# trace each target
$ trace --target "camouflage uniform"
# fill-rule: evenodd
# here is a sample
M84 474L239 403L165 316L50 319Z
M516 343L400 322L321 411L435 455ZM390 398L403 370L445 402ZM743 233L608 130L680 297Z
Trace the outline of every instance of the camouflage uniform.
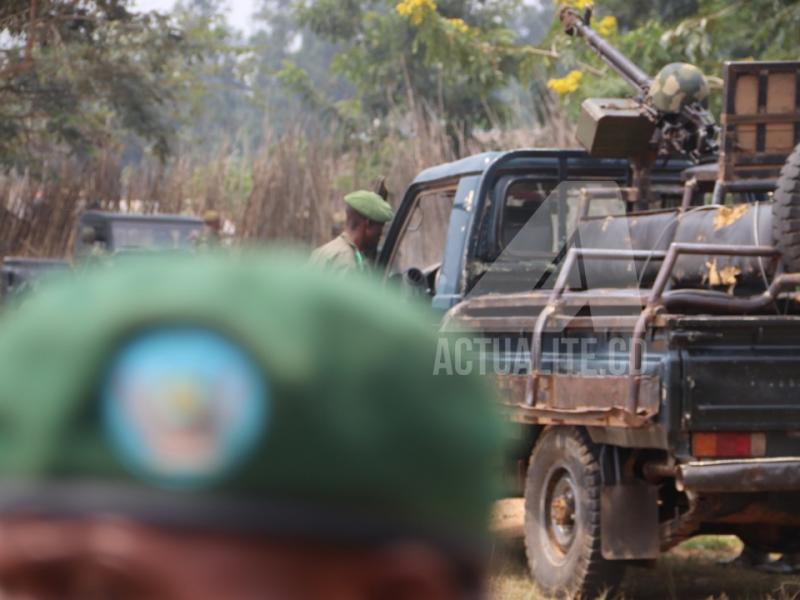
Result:
M207 248L220 245L220 237L217 232L205 226L203 230L192 238L193 245L198 248Z
M366 257L345 232L330 242L314 250L311 256L311 263L340 271L364 270L366 265ZM384 224L390 221L394 215L390 205L380 196L376 193L364 190L359 190L345 195L344 200L349 207L370 221L376 223Z
M354 270L363 271L365 267L365 259L363 255L349 238L346 233L342 233L337 238L318 248L311 254L311 263L334 270L349 271Z
M203 218L204 223L202 231L192 236L192 242L195 247L200 248L208 248L220 245L221 239L219 231L221 224L221 218L218 212L213 210L209 210L204 213Z

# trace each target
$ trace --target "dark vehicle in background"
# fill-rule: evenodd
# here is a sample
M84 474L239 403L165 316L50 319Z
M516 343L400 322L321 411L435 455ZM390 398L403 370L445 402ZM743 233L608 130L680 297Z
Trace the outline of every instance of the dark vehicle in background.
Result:
M661 115L650 106L607 100L587 101L590 112L579 126L578 137L592 140L596 155L576 150L527 150L483 154L426 170L411 183L387 233L378 261L388 280L399 280L441 312L443 329L456 331L455 354L433 368L480 369L493 377L509 420L515 424L519 442L508 463L511 488L525 497L525 542L532 578L544 596L593 597L618 582L627 564L643 564L691 536L708 533L737 535L750 547L769 552L800 552L800 162L800 63L727 63L720 141L705 136L716 127L700 105L689 106L685 114ZM614 146L626 119L652 120L640 155L630 156ZM587 25L570 12L571 26L603 49ZM646 88L651 80L626 61L627 78ZM616 68L623 58L609 54L607 62ZM719 147L720 157L702 152Z
M87 239L93 239L94 249L98 249L107 254L147 250L179 250L191 248L194 238L202 232L203 221L195 217L176 215L113 213L101 211L87 211L81 215L78 225L78 233L75 244L75 255L79 257L89 253L93 248L87 243Z
M99 211L87 211L80 216L75 236L74 261L79 262L88 258L112 257L130 253L157 251L178 251L190 249L202 231L203 223L199 218L181 215L141 214L118 213ZM51 272L68 270L73 266L70 261L36 258L4 257L1 270L2 282L0 289L0 301L5 301L33 289L39 280Z
M27 292L35 287L42 278L55 272L67 271L70 267L69 263L60 260L19 257L5 257L0 268L0 301Z

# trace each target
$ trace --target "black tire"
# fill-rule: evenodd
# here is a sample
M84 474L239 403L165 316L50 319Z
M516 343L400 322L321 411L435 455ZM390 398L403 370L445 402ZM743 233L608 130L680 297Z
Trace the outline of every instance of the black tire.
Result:
M782 254L785 269L790 272L800 272L800 146L799 144L789 156L781 171L774 196L773 211L773 228L775 244Z
M602 559L600 521L602 480L596 447L583 430L571 427L554 427L546 430L539 439L532 453L527 474L525 493L525 545L530 570L538 591L548 597L571 598L593 597L613 588L623 576L624 564Z

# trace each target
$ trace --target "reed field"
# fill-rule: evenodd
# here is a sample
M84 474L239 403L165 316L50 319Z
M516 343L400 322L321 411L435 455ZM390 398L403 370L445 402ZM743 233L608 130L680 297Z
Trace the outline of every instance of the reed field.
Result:
M0 175L0 254L40 257L67 257L74 241L74 225L80 213L88 209L151 213L176 213L200 215L207 209L219 210L236 240L249 242L291 241L314 245L327 240L343 218L342 196L350 190L373 186L377 179L385 176L390 202L397 206L407 185L421 169L479 152L522 147L574 145L572 129L565 121L555 122L543 128L489 131L454 143L439 120L425 113L408 118L412 125L406 135L395 134L380 144L347 140L346 145L328 132L310 130L300 124L285 129L282 135L266 133L262 146L246 153L231 150L232 145L218 141L216 149L200 158L193 148L180 148L164 165L152 159L126 163L115 152L104 152L83 163L66 157L46 166L41 176L12 170Z

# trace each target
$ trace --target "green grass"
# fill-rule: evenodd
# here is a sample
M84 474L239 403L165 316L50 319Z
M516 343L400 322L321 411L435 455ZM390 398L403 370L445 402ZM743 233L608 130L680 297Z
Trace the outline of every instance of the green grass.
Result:
M742 543L736 536L721 536L705 535L695 537L681 544L676 550L677 554L695 551L699 551L712 554L721 554L737 556L742 548Z

